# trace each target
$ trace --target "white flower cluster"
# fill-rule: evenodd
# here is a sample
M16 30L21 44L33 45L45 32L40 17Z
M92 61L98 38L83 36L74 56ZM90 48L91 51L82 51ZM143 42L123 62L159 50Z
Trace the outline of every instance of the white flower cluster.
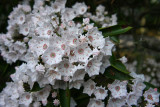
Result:
M91 13L87 12L85 15L85 16L90 18L94 21L101 25L103 26L101 27L107 27L117 25L117 19L116 14L114 14L110 17L109 18L108 13L109 12L105 11L105 7L101 5L99 5L96 9L96 15L92 15Z
M104 107L104 103L103 100L108 96L108 89L111 92L111 97L109 99L107 107L118 107L126 105L137 105L138 99L142 96L145 86L143 83L144 77L133 73L130 74L135 78L131 87L131 91L127 93L127 87L128 81L122 81L116 80L111 84L109 84L107 89L101 86L96 86L96 83L91 79L100 73L104 73L106 67L110 66L109 58L112 54L112 49L114 45L109 38L104 38L102 34L94 24L95 23L90 23L90 19L101 24L103 27L112 26L117 24L117 20L116 15L112 15L112 17L106 16L107 14L104 7L100 5L96 10L96 15L93 15L87 12L87 6L83 3L77 3L70 8L66 7L65 8L66 0L56 0L48 5L45 5L45 0L36 0L32 10L30 6L26 4L18 5L9 16L8 27L7 26L8 31L7 34L0 34L0 50L3 57L8 63L12 63L18 60L26 62L21 65L15 68L16 72L10 76L14 82L9 82L0 94L0 107L16 107L20 106L27 107L39 107L42 103L44 107L46 104L47 106L49 94L54 99L53 103L56 107L61 103L57 98L57 93L53 91L57 89L66 89L67 85L70 89L74 88L79 89L82 85L84 88L83 93L87 93L90 97L93 93L96 98L91 98L88 107ZM152 89L150 89L144 93L145 100L151 105L159 101L158 96L160 95ZM36 91L27 91L25 85L28 84L31 90L37 82L41 89L42 90ZM76 102L71 97L71 106L76 106ZM86 82L83 81L86 74L91 78ZM73 19L83 17L84 20L77 22ZM124 63L127 61L126 58L119 59Z
M90 78L100 73L104 73L105 68L110 65L108 59L111 54L111 51L114 45L108 38L104 38L102 34L94 24L95 23L90 23L90 18L86 18L85 15L87 11L87 6L83 3L77 3L71 8L65 7L66 0L56 0L55 2L51 2L50 5L45 5L45 0L36 0L32 11L30 6L26 4L18 5L9 16L8 27L7 26L8 31L7 34L0 34L0 50L3 57L8 63L12 63L18 60L26 62L16 68L16 72L10 76L14 82L7 83L7 85L2 92L0 96L0 106L17 107L18 105L29 106L31 105L35 107L40 106L40 100L44 106L47 102L47 99L52 89L66 89L67 83L69 81L69 88L75 88L79 89L84 81L84 77L87 73ZM26 92L23 86L25 83L29 84L31 90L36 81L43 90L36 92ZM84 17L83 20L82 22L75 22L73 19L77 17ZM53 104L58 105L58 100L55 99ZM102 90L100 86L97 90Z
M148 102L146 106L146 107L150 107L155 106L152 104L157 104L159 101L159 96L160 94L158 93L156 88L154 89L151 88L143 93L144 89L145 89L146 85L143 83L145 79L144 80L144 75L140 74L139 75L133 72L130 75L135 78L131 81L134 83L128 83L127 81L123 81L115 80L112 84L108 84L108 89L109 90L106 89L102 87L96 86L96 83L92 80L91 79L87 81L83 84L84 88L83 93L85 93L89 95L90 97L93 93L95 97L95 98L90 99L90 101L87 107L104 107L104 103L103 100L108 96L108 90L110 91L111 93L111 95L109 97L108 103L106 107L130 107L133 105L140 106L139 104L141 101L141 97L144 96L145 100ZM130 91L129 92L127 88L129 88Z

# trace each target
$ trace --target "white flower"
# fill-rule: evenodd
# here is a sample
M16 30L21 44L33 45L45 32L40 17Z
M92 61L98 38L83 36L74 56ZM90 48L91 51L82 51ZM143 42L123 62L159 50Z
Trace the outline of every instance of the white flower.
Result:
M124 55L123 57L119 59L122 63L126 63L127 61L127 59Z
M49 39L40 37L35 37L37 38L32 38L29 43L29 47L32 53L33 52L35 54L37 54L37 56L43 55L46 50L48 49L49 45Z
M120 82L119 80L115 80L112 84L109 84L108 88L111 92L112 96L115 98L119 98L127 96L127 91L126 87L127 83L126 81Z
M46 87L39 91L34 93L35 97L37 97L37 101L42 101L47 100L48 97L50 92L51 88L48 84Z
M19 55L16 51L8 51L10 52L6 53L7 61L10 62L11 61L12 62L16 62L20 56ZM3 54L2 55L3 57Z
M40 73L44 74L45 70L45 68L42 64L38 64L36 67L36 71L40 72Z
M122 107L124 104L125 106L126 100L125 98L119 98L121 99L117 98L113 98L111 97L108 101L108 103L106 107Z
M20 25L24 23L25 21L25 15L23 13L19 15L16 20L18 25L19 23Z
M89 57L92 53L92 51L88 45L88 44L85 43L85 44L80 45L76 48L73 50L74 51L70 53L70 58L71 58L78 60L74 62L80 61L78 62L87 62L87 61ZM72 50L71 49L71 51L72 51Z
M74 81L79 80L83 80L86 73L84 69L78 69L74 74L72 80Z
M14 50L19 52L20 54L24 54L26 51L26 46L24 42L22 42L16 41L14 44Z
M80 89L81 86L84 81L82 80L76 80L78 81L70 82L69 87L69 89L76 88L76 89Z
M130 92L128 95L126 100L127 104L131 106L132 105L137 105L137 102L140 97L141 96L137 96L135 92Z
M53 92L52 94L52 98L58 97L57 96L57 92Z
M29 34L30 28L28 24L24 24L20 26L20 30L19 33L24 35L27 36Z
M51 85L52 83L52 86L56 79L60 80L61 78L61 74L53 69L49 69L45 74L44 77L48 77L47 78Z
M154 107L156 106L149 103L144 107Z
M95 91L94 92L95 97L96 95L96 99L100 99L101 100L105 99L105 98L108 94L107 95L108 90L104 90L106 89L102 87L96 87Z
M50 38L54 33L53 32L53 28L51 24L45 23L44 23L42 27L39 28L40 30L37 29L37 30L40 35L40 37L44 37L42 38L46 37L44 38Z
M90 77L96 75L98 75L100 70L100 67L102 63L101 61L102 57L100 54L98 57L94 57L93 59L89 61L85 69L85 70L88 74Z
M112 55L112 49L114 45L110 40L108 36L106 39L105 37L105 45L103 49L104 49L104 52L102 52L106 55Z
M90 97L93 92L94 92L96 83L90 79L91 80L89 80L82 85L84 86L83 93L84 93L88 94Z
M73 7L73 10L74 8L77 15L81 15L85 13L87 10L87 6L83 3L77 3L71 7Z
M74 74L76 70L75 66L71 63L70 64L68 60L64 60L58 65L58 69L61 74L61 75L66 76L73 76L73 74Z
M76 16L73 9L69 8L64 8L66 9L62 9L61 14L62 15L61 19L64 21L68 21L74 19Z
M54 106L58 106L60 103L61 102L57 99L56 99L53 101L54 105Z
M102 32L98 31L99 30L95 27L91 29L90 29L87 34L88 40L89 38L89 43L91 43L91 45L95 48L102 49L105 45L105 39L102 34Z
M95 99L91 98L88 105L86 106L89 107L104 107L104 102L103 102L100 100Z
M112 23L111 24L112 26L117 25L117 18L116 14L113 14L112 17Z
M47 64L50 65L57 64L62 61L62 57L64 53L62 53L62 50L56 47L48 47L48 48L42 56L42 60Z
M42 100L43 107L44 106L46 106L48 102L47 99L46 99Z
M19 102L20 104L24 104L25 106L29 106L29 104L31 104L33 99L32 98L32 94L31 94L27 92L23 94L20 98Z
M130 75L134 78L138 80L140 79L142 81L146 80L145 79L144 74L136 74L135 72L131 72Z
M4 106L5 104L5 100L7 96L2 92L1 94L0 92L0 106Z
M38 77L37 81L40 87L42 88L46 86L46 84L50 84L49 83L52 85L56 84L55 83L55 81L50 82L47 77L44 77L44 75L38 74L37 77Z
M41 103L39 102L34 102L33 105L33 107L41 107Z
M60 12L61 10L61 9L65 8L66 0L56 0L55 2L50 5L53 7L53 12Z
M85 18L84 17L83 22L85 25L89 24L90 20L89 18Z
M100 5L98 6L97 6L96 10L96 14L103 14L104 10L105 12L105 7L101 5Z
M159 93L153 89L151 87L149 90L145 91L144 96L145 100L149 103L153 104L154 103L158 103L159 101Z
M141 96L142 96L143 90L144 90L146 86L145 85L141 79L135 79L133 80L134 84L132 86L132 90L134 91L136 95Z
M4 107L18 107L19 106L18 101L19 100L12 100L8 98L7 100L6 98L6 102L5 106L1 106Z
M104 74L102 73L104 73L106 68L110 66L109 57L110 56L103 56L102 61L101 60L102 64L100 68L100 73Z
M22 8L24 12L30 12L31 11L31 7L28 5L22 5Z

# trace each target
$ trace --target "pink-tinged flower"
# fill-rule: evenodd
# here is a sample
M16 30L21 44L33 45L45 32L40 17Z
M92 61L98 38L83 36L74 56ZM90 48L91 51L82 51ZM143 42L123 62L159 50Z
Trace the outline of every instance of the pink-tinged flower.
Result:
M145 91L144 96L145 100L149 103L153 104L159 102L159 96L160 94L156 91L154 89L150 88L149 90Z
M52 94L52 98L56 98L57 96L57 92L53 92Z
M101 100L105 99L105 97L109 94L107 92L109 91L104 89L106 88L100 87L96 87L95 91L94 92L95 97L96 95L96 99L100 99Z
M115 98L119 98L128 96L127 95L127 91L126 87L127 83L126 81L120 82L119 80L115 80L112 84L110 84L108 88L111 92L111 95Z
M96 83L90 79L91 80L89 80L82 85L84 86L83 93L84 93L88 94L90 97L93 92L94 92Z
M57 99L56 99L53 101L54 105L54 106L58 106L60 103L61 102Z
M88 105L86 106L89 107L104 107L104 102L103 102L100 100L95 99L91 98Z

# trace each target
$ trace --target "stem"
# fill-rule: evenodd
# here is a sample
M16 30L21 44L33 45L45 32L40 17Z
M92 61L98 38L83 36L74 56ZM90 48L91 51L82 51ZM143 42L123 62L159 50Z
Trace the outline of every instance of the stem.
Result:
M67 87L66 90L60 89L59 90L60 99L61 107L70 107L70 96L69 83L67 83Z

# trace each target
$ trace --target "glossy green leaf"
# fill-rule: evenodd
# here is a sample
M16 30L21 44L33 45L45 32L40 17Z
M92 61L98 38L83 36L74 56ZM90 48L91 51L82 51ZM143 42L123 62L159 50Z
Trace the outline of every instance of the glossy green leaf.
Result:
M100 29L103 33L103 35L104 37L113 36L117 35L122 34L132 29L133 28L129 26L127 27L122 27L118 25L115 26L103 28L99 28L99 31Z
M116 79L119 80L129 80L134 78L132 77L128 74L126 74L122 72L120 72L116 69L110 66L111 67L108 67L104 73L105 76L114 80Z
M125 66L121 61L117 60L116 59L113 54L112 55L109 60L111 65L111 66L120 71L124 73L129 74L129 73Z
M60 99L61 107L70 107L70 91L68 87L66 90L60 89L59 90Z

